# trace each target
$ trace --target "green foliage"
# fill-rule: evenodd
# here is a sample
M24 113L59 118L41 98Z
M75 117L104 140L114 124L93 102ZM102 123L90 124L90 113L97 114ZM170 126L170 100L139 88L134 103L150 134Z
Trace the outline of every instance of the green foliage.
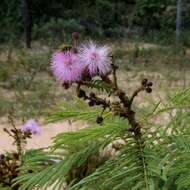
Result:
M7 187L2 187L4 186L0 184L0 189L3 190L13 190L11 188Z
M32 33L33 39L44 40L44 41L53 43L55 39L57 44L60 40L62 41L68 38L67 34L74 31L78 31L85 36L91 36L100 38L105 37L114 38L127 37L136 37L136 33L141 35L141 31L147 32L153 33L158 36L158 32L160 38L158 41L163 39L167 41L169 36L175 34L176 8L176 1L172 0L136 0L138 1L132 0L97 0L93 1L91 0L81 1L71 0L68 2L67 0L59 1L61 0L49 1L48 3L44 1L32 0L34 1L28 1L31 15L33 28ZM23 33L24 28L23 24L24 19L22 15L23 1L15 0L8 3L6 0L2 0L0 8L0 27L2 28L0 36L0 42L7 42L12 41L24 38ZM189 28L189 2L186 0L184 2L183 17L183 26L187 31ZM184 31L184 39L188 38L188 34ZM185 44L189 43L185 40L182 40ZM170 43L173 43L172 39L170 37Z
M97 159L94 164L89 162L92 156L97 154L101 149L103 150L111 141L120 137L127 128L128 125L126 121L116 118L115 119L110 116L107 118L102 126L98 126L96 125L89 128L82 129L76 133L72 132L60 134L55 138L53 145L54 154L59 155L60 159L56 159L56 163L49 165L50 166L45 165L45 162L49 162L49 157L47 160L44 155L40 156L38 154L25 160L24 164L21 168L21 172L26 174L24 174L17 178L18 179L16 183L26 181L25 185L20 188L23 189L32 189L36 184L36 180L39 182L38 187L43 187L45 188L52 184L54 188L60 188L64 185L65 181L72 179L69 173L72 172L75 177L73 180L79 180L83 177L82 170L85 174L86 163L90 163L89 164L86 170L87 174L92 171L97 167ZM72 113L75 108L75 114L67 115L67 113L61 117L62 119L77 115L77 107L70 106L70 110L67 106L67 111ZM78 116L82 119L93 121L89 117L93 111L87 115L87 113L83 111L78 112ZM24 172L28 170L29 168L32 169L33 173L28 174ZM57 120L57 118L50 116L51 120ZM77 105L81 104L80 100ZM32 179L32 184L29 179ZM57 117L60 117L59 113ZM85 106L87 107L87 105L82 105Z
M54 90L50 91L53 87L53 81L49 81L50 77L46 74L43 74L45 70L47 73L47 64L50 56L48 52L27 52L26 50L22 49L17 50L13 51L11 49L6 51L3 48L2 54L5 60L1 61L0 68L0 87L3 89L0 89L1 93L0 96L1 100L0 101L0 114L3 115L8 113L11 104L14 105L17 110L16 115L25 119L34 116L42 114L43 110L49 107L54 101L55 96L54 94Z
M130 132L130 126L126 120L113 116L107 109L103 114L104 120L101 125L97 125L95 121L97 116L102 111L98 108L89 108L86 103L77 98L71 103L65 102L61 105L59 110L55 110L49 116L49 121L54 122L59 120L72 118L87 121L91 126L74 132L61 133L55 137L52 147L52 152L37 153L30 157L26 158L23 165L20 169L21 175L16 179L15 183L21 184L20 190L30 190L34 187L47 189L52 184L54 189L60 189L66 186L66 189L73 190L85 189L110 190L116 190L131 189L140 190L144 189L149 190L188 190L190 185L189 175L190 171L189 164L190 151L189 147L190 139L190 134L189 125L190 117L188 113L189 107L190 88L179 92L169 98L167 102L160 102L155 105L151 112L141 118L142 130L143 135L137 138L134 134ZM167 125L163 126L160 122L157 123L150 118L159 119L161 114L169 115ZM119 148L114 148L118 140L120 144ZM33 173L27 173L27 169L32 169ZM106 151L108 156L104 157ZM115 150L114 154L109 153Z
M84 31L84 27L75 19L67 19L65 20L60 18L60 19L51 18L48 23L40 23L41 27L39 27L39 24L35 24L33 28L33 38L36 39L44 40L49 39L50 41L50 42L56 39L57 38L62 41L66 41L64 40L68 39L68 34L72 33L73 31L77 31L81 33L85 32Z
M24 89L21 89L15 92L15 94L17 101L17 106L18 110L17 112L17 116L27 119L31 117L36 117L34 116L40 115L45 111L43 110L49 108L49 106L51 106L54 101L55 96L54 94L50 92L53 83L41 81L38 81L32 85L32 89L31 91L27 93L22 90Z
M11 102L5 97L4 92L3 94L1 90L0 93L0 115L3 115L8 112L9 108L10 108Z
M0 82L4 82L5 81L9 78L10 74L8 67L8 66L2 63L0 65Z
M77 101L71 102L66 102L66 101L61 104L60 109L56 110L55 113L51 113L49 116L48 120L49 122L53 122L69 118L73 118L81 120L85 120L93 122L96 117L101 111L101 109L97 107L98 108L94 109L89 108L88 104L85 103L81 100L77 98L74 99ZM103 113L106 117L110 116L110 113L106 111Z
M168 4L168 1L160 0L162 1L152 0L138 0L137 3L136 7L137 19L139 19L139 20L144 27L143 27L145 32L149 31L150 28L154 28L157 27L159 28L161 23L160 20L162 17L162 15L166 8ZM140 17L142 18L143 16L143 19L140 19Z
M100 91L109 93L113 92L112 86L109 84L101 80L97 80L99 79L95 80L92 80L87 86L90 88L94 88Z

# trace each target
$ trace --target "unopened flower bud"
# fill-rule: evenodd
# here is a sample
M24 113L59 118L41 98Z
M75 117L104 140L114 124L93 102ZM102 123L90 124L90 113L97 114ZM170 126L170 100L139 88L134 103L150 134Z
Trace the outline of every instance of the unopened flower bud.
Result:
M148 82L147 85L148 86L150 87L154 85L153 84L152 82Z
M126 113L121 112L120 114L119 112L119 116L122 117L126 118Z
M97 124L101 124L103 121L103 117L102 116L98 116L96 119Z
M5 159L5 155L4 154L0 154L0 160L4 160Z
M121 99L125 97L125 93L123 91L119 90L118 89L117 94L119 97Z
M102 103L100 101L96 101L96 105L100 105Z
M18 153L13 153L13 155L14 159L18 160L19 158L19 157Z
M77 32L73 32L72 34L72 38L77 40L78 39L80 34Z
M3 163L5 158L4 154L0 154L0 164Z
M107 75L102 76L104 75L101 76L103 82L104 81L107 83L111 84L111 81ZM108 73L109 73L109 72L108 71Z
M89 95L91 96L89 97L95 98L95 96L96 98L95 93L91 92Z
M68 89L70 87L69 83L64 83L61 85L65 88L63 89Z
M112 68L116 70L119 68L117 65L113 64L111 64Z
M77 95L79 98L86 97L86 94L84 90L79 90L78 94Z
M89 103L88 103L90 107L94 106L94 101L89 101Z
M147 85L148 79L146 79L146 78L142 80L141 84L143 85Z
M146 92L149 93L153 92L152 91L152 90L149 86L147 89L146 87Z

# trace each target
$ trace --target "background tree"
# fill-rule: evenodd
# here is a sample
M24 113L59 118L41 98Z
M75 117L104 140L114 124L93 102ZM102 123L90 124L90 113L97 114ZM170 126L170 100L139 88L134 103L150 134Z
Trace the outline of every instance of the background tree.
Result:
M27 40L28 46L31 37L36 40L59 39L56 41L63 41L68 39L68 33L78 30L83 36L90 36L96 38L101 38L105 37L110 38L120 38L130 36L128 33L141 36L143 35L147 36L153 34L161 34L160 36L166 39L175 37L176 29L176 0L135 0L96 0L94 1L90 0L82 1L70 0L72 1L64 0L51 0L45 1L31 0L13 0L10 2L2 0L0 7L0 27L2 28L0 36L0 42L6 42L13 38L21 40L27 30ZM187 37L190 24L190 4L187 0L182 2L187 6L184 6L182 22L183 22L183 32ZM187 44L188 40L182 40ZM21 5L23 11L21 11Z
M30 10L30 0L22 0L22 4L23 16L24 24L25 38L26 46L27 48L31 48L31 43L32 27L32 20Z

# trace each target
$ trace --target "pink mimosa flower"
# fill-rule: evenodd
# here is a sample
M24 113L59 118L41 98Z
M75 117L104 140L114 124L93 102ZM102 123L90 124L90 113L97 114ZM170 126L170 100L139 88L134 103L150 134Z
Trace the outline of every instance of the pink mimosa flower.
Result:
M69 51L64 52L58 51L54 53L51 62L51 68L56 78L59 82L71 84L73 82L78 81L81 77L81 76L84 66L79 63L78 60L77 56L76 54Z
M96 42L89 41L81 46L79 49L78 53L80 63L86 66L90 75L93 76L100 74L98 75L105 75L108 73L109 73L111 66L111 57L109 57L110 49L108 46L100 46L95 43Z
M33 119L30 119L23 125L21 130L24 132L29 132L34 135L39 134L40 134L41 130L37 122Z

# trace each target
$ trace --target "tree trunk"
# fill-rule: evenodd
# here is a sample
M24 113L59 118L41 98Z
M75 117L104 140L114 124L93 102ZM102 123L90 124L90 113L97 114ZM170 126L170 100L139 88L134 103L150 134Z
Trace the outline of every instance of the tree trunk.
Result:
M31 40L32 28L32 24L30 10L30 0L22 0L23 12L24 27L25 35L25 40L26 46L27 48L31 48Z
M115 23L119 24L118 23L118 19L119 21L118 16L118 2L119 1L115 0L114 5L114 19Z
M178 0L177 3L177 12L176 16L177 14L176 21L176 42L178 43L180 40L181 32L182 18L182 0Z

